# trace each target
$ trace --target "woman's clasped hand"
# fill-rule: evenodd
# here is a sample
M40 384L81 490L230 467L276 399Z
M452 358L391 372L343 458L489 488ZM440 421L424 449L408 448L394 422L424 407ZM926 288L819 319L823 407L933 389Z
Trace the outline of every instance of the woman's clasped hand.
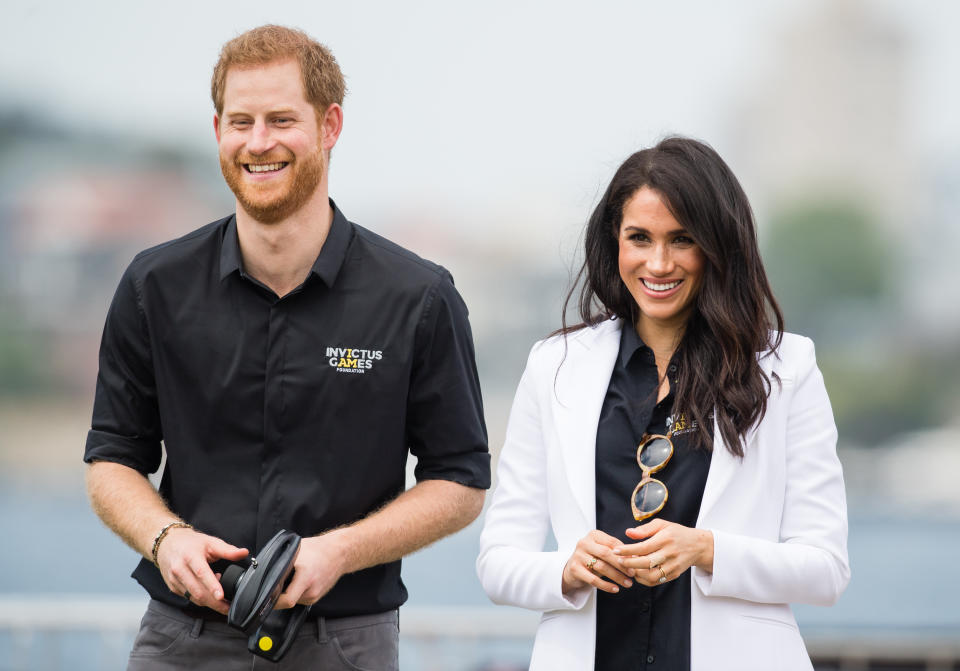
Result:
M633 585L634 570L622 566L622 559L614 552L624 545L621 541L599 530L593 530L579 540L573 552L564 567L562 575L563 590L565 594L587 586L595 587L606 592L615 593L619 592L621 586L628 588Z
M697 529L662 520L656 519L625 531L627 536L640 542L627 544L599 530L593 530L580 539L565 565L562 574L562 589L565 594L590 585L608 593L619 593L620 587L629 588L636 582L652 587L677 578L693 565L707 572L713 572L713 535L709 530Z
M621 568L634 571L634 579L649 587L677 578L694 565L707 572L713 572L713 535L709 530L693 528L660 519L656 519L626 531L626 535L641 542L621 545L613 550Z

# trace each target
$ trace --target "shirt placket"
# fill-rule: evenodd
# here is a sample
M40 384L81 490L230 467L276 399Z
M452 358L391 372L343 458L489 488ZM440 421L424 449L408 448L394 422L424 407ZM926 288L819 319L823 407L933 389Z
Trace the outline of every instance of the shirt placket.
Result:
M284 497L284 453L283 448L285 403L284 394L287 348L289 333L288 325L290 300L277 299L272 302L269 310L264 387L264 417L263 448L260 479L260 508L258 512L257 547L261 546L281 528L287 506Z

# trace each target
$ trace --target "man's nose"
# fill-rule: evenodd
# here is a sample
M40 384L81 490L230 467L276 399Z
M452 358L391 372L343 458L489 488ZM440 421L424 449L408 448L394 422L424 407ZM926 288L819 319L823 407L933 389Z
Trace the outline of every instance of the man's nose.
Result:
M274 147L276 142L268 125L260 120L255 121L246 145L247 150L253 154L263 154L268 152Z

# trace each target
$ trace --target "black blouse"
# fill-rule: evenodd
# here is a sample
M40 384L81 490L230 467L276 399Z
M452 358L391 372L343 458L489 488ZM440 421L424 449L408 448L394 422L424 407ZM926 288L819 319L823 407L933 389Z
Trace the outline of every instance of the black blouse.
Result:
M625 530L639 525L632 516L629 498L643 474L636 460L637 447L644 433L666 434L673 427L674 454L668 464L653 476L667 486L669 494L666 505L656 517L691 527L695 526L709 469L711 452L691 446L697 427L682 417L672 418L673 390L657 404L658 374L653 351L643 343L634 328L623 328L619 353L601 411L596 442L596 506L597 528L629 544L638 542L626 536ZM653 670L690 670L690 575L688 571L678 578L652 588L636 583L614 595L598 590L597 629L595 667L596 671ZM668 368L668 377L675 379L677 365L675 356Z

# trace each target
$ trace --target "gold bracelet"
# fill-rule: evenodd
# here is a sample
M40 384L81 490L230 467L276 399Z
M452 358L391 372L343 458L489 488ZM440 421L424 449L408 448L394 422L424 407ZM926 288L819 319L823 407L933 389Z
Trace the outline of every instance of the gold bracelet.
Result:
M180 520L169 523L162 528L155 538L152 547L152 560L155 565L158 565L157 560L157 555L160 544L170 530L174 528L182 528L193 529L194 527L188 523Z

